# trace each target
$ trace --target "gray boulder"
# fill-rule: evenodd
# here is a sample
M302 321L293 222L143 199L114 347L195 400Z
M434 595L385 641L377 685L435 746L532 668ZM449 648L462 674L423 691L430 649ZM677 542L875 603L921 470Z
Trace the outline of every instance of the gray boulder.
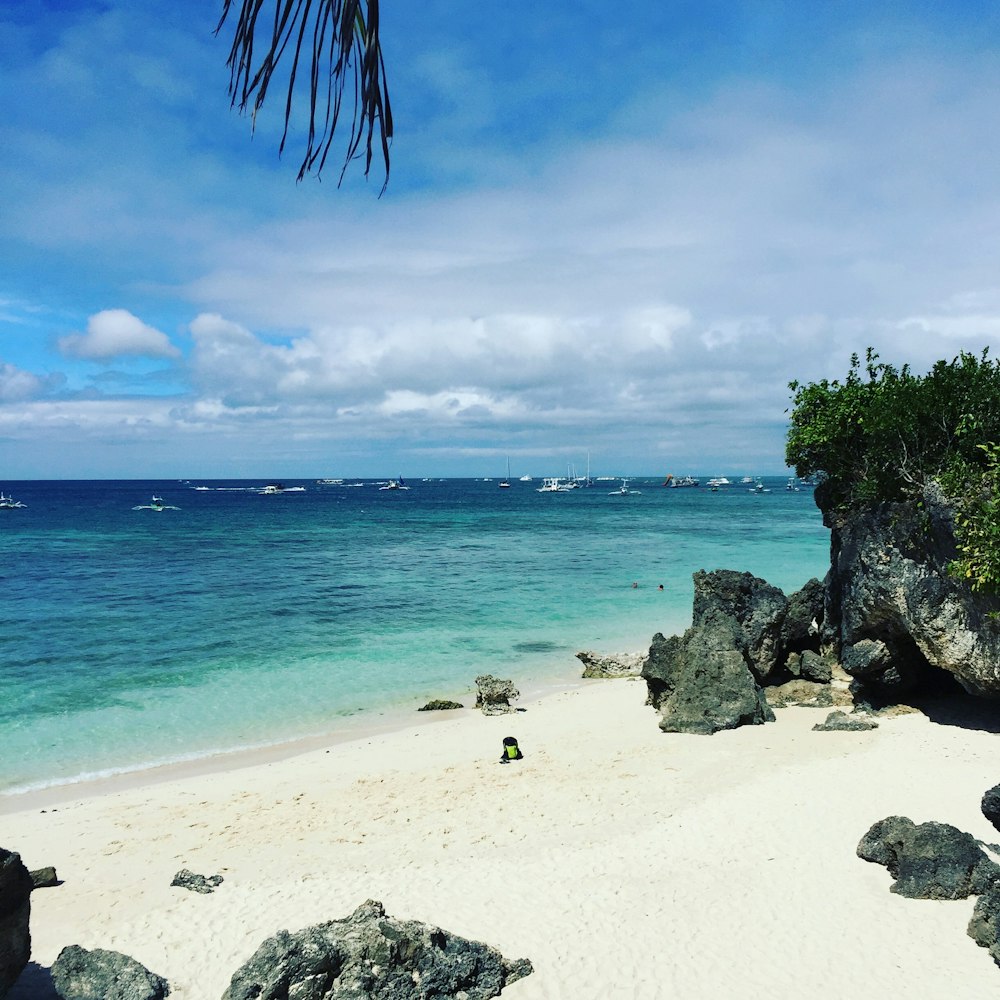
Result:
M99 949L87 950L75 944L62 949L51 968L53 986L62 1000L163 1000L170 992L167 982L130 957L114 951Z
M996 829L1000 830L1000 785L996 785L988 790L983 796L981 803L981 809L983 814L991 823Z
M950 825L931 821L917 825L907 817L891 816L874 824L858 844L857 853L862 859L885 866L895 881L890 890L908 898L945 899L959 899L985 892L1000 876L1000 869L982 850L978 842L970 835Z
M583 664L582 678L609 678L638 676L642 670L645 657L644 653L622 653L602 654L589 651L579 651L575 655Z
M994 882L977 898L973 913L968 926L968 933L979 946L986 948L996 964L1000 967L1000 882Z
M510 703L521 696L511 680L497 678L489 674L476 677L475 682L477 689L476 708L480 708L485 715L492 715L509 713L516 710Z
M180 887L203 894L212 893L224 881L223 876L219 875L206 876L192 872L186 869L181 869L175 875L170 884L175 887Z
M485 1000L500 995L505 986L533 972L528 960L509 961L488 945L463 939L435 926L387 917L381 904L370 899L344 920L330 921L293 933L282 931L263 943L245 965L235 973L222 1000L438 1000L461 997L467 1000Z
M40 869L30 871L33 885L35 889L39 888L54 887L60 884L55 868L51 866L47 866Z
M462 709L463 705L455 701L440 699L435 699L420 707L417 711L444 711Z
M830 713L823 723L817 724L812 727L813 731L864 731L878 728L878 722L847 714L839 710Z
M716 618L713 624L690 629L679 639L666 640L659 634L655 637L642 672L649 692L648 702L661 713L660 729L665 732L681 732L707 735L747 724L760 724L774 720L774 715L740 647L738 631L732 623Z
M897 701L912 693L935 693L955 688L954 681L972 695L1000 698L1000 600L994 595L973 592L965 582L950 575L947 568L956 555L953 506L933 482L925 487L919 500L879 505L865 511L846 513L837 509L835 484L817 488L815 496L831 534L831 568L826 581L826 619L823 632L830 637L846 670L857 679L863 694L875 701Z
M9 989L20 976L30 957L30 934L29 929L30 907L30 896L33 886L31 876L17 853L0 848L0 998L5 997Z

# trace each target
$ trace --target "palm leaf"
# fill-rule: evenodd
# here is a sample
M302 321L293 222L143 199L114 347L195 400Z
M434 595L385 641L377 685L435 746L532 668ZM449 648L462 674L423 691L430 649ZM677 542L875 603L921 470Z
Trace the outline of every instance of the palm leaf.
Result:
M284 153L297 96L304 87L308 94L308 125L305 150L297 180L314 171L319 178L327 160L344 106L344 89L349 80L353 82L354 98L340 183L352 161L363 157L365 177L369 175L376 148L380 151L385 171L384 192L388 182L390 162L389 149L393 128L384 63L379 40L379 0L242 0L228 61L232 103L254 120L267 99L269 88L285 55L291 52L284 112L285 122L278 154ZM216 33L220 31L236 4L234 0L225 0ZM274 4L272 23L260 16L266 2ZM300 81L300 59L306 80L304 84ZM255 58L255 48L264 52Z

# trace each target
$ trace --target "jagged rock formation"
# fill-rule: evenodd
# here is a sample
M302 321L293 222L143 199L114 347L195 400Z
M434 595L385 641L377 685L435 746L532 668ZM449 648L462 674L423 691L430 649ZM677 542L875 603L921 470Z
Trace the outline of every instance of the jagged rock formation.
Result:
M196 892L204 894L212 893L224 881L223 876L219 875L206 876L192 872L186 869L181 869L176 873L171 882L171 886L184 888Z
M603 654L585 650L579 651L574 655L583 663L582 678L610 678L638 676L641 672L646 655L642 653L619 653Z
M442 699L435 699L428 702L417 710L420 711L441 711L463 709L463 704L454 701Z
M503 714L515 711L511 703L521 695L511 680L497 678L491 675L481 675L476 677L475 681L477 689L476 708L480 708L485 715Z
M99 949L87 950L75 944L63 949L51 967L52 983L62 1000L164 1000L170 991L167 981L152 972L130 957L114 951Z
M874 701L891 702L909 694L947 690L950 677L970 694L1000 699L1000 600L992 596L973 593L965 583L948 575L947 566L956 556L953 510L939 488L932 484L926 487L919 501L883 504L868 511L845 514L833 508L833 490L821 486L816 489L816 501L831 532L831 568L826 581L826 617L823 636L835 647L844 669L858 681L859 692Z
M500 995L506 985L531 973L532 967L528 960L509 961L488 945L460 938L434 926L387 917L381 904L370 899L346 919L312 926L294 934L284 931L267 940L234 976L222 1000L381 1000L443 1000L450 997L484 1000Z
M798 677L807 653L818 655L823 607L823 589L819 581L811 581L789 600L779 589L750 574L726 570L694 573L693 625L681 636L654 636L640 675L647 681L648 703L661 713L660 727L663 731L708 734L742 725L773 721L774 716L763 691L763 684L784 682L791 678L789 662ZM827 666L805 660L812 674L825 676Z
M1000 879L1000 868L984 853L975 837L948 824L935 822L916 824L907 817L891 816L875 823L859 842L857 853L862 859L886 866L894 880L891 891L910 898L937 899L960 899L984 892Z
M0 848L0 998L5 997L9 989L19 977L30 959L30 935L29 931L30 897L33 886L31 876L17 853Z

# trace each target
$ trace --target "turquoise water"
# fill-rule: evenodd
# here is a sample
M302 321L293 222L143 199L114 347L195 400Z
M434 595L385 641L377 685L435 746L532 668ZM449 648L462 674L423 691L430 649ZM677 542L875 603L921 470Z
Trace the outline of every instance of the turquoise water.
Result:
M767 494L753 495L744 487L663 489L658 481L629 482L642 495L608 496L618 483L603 482L565 494L539 494L537 481L499 490L495 481L411 481L409 491L289 482L279 496L260 495L258 482L32 482L3 484L26 508L0 511L4 599L0 607L0 792L21 791L326 733L378 714L413 709L434 696L466 700L480 672L513 678L523 689L580 677L575 650L644 650L654 632L678 633L690 624L693 571L720 568L748 570L790 593L828 567L829 537L808 489L792 493L776 478ZM155 494L178 510L132 510Z

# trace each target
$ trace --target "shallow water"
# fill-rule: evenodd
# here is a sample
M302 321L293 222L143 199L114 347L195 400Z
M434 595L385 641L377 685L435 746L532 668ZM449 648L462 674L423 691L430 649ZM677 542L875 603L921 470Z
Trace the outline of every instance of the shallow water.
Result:
M828 568L829 538L809 490L790 492L775 478L769 494L753 495L744 487L663 489L658 481L629 483L641 495L608 496L618 484L603 482L565 494L539 494L537 481L498 490L496 482L465 480L411 482L409 491L296 482L306 489L261 496L258 482L35 482L4 485L26 508L0 511L0 548L6 597L0 608L0 702L1 792L36 788L336 730L340 719L416 707L432 697L467 698L477 673L510 677L524 687L580 676L575 650L615 651L645 649L654 632L680 632L690 623L693 571L725 568L749 571L790 592ZM179 510L132 510L155 494Z

